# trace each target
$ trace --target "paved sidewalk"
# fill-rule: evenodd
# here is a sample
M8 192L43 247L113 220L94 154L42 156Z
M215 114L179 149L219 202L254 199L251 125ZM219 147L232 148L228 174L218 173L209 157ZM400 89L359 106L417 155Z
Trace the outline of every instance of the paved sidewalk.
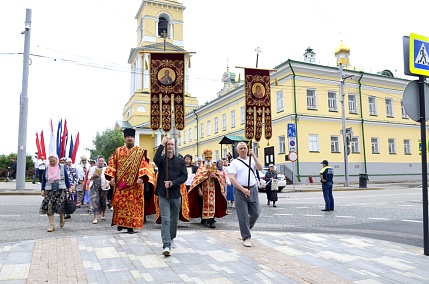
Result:
M168 257L163 256L159 231L141 231L133 235L117 232L110 235L55 238L6 244L0 245L0 283L414 283L429 283L428 257L423 255L422 249L384 241L345 235L309 234L253 231L251 248L244 247L238 236L238 231L179 231L176 241L177 247L172 250L172 256Z
M133 235L112 231L110 235L66 237L56 237L56 231L52 233L52 238L0 244L0 283L216 283L366 283L429 283L429 258L423 255L423 248L363 237L339 234L324 234L257 231L257 223L252 235L252 248L244 247L238 231L216 230L179 230L176 240L177 248L172 249L172 256L166 258L161 254L162 250L160 231L144 229ZM0 183L0 194L40 194L40 185L27 183L25 190L16 190L13 183ZM296 190L320 190L316 184L296 186ZM380 188L411 187L407 184L385 184Z

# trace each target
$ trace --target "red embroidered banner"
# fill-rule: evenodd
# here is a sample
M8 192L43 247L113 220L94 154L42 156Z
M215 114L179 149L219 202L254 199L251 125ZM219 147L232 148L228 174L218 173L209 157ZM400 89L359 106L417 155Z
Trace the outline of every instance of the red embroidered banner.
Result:
M172 109L174 106L174 120L176 129L180 130L184 129L184 64L185 54L181 53L151 53L150 73L151 79L151 93L150 97L151 111L151 129L156 130L161 128L166 132L171 130Z
M254 139L258 142L262 136L262 127L265 126L265 137L268 141L272 136L271 104L270 85L270 70L245 68L245 97L246 119L245 134L247 139ZM256 128L255 125L255 118L256 120Z

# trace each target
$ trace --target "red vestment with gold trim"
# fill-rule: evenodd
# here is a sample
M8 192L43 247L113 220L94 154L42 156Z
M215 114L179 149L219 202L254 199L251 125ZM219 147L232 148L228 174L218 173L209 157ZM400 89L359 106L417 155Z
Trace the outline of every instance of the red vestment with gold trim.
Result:
M188 194L190 217L193 218L211 219L216 217L220 218L228 214L226 196L224 187L221 184L221 179L219 174L216 169L214 173L217 176L214 178L210 178L212 171L210 167L203 166L198 168L197 172L190 187ZM203 202L202 209L199 204L198 201L199 194L197 189L201 186L203 194L202 198Z
M106 179L110 180L113 176L115 179L115 187L112 202L114 209L112 221L112 226L115 225L127 228L135 228L140 229L144 227L144 199L143 184L137 184L137 179L142 178L145 183L149 183L155 189L155 176L153 167L145 155L145 151L136 146L130 149L125 146L117 148L109 160L108 166L105 172Z

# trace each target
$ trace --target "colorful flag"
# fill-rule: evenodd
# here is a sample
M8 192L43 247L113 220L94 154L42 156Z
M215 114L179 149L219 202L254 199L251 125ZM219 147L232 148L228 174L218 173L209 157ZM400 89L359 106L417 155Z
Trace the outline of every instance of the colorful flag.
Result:
M68 135L67 125L67 121L65 118L64 125L64 129L62 134L61 143L61 149L59 157L65 157L66 153L66 139Z
M270 82L270 70L247 68L245 68L245 103L246 115L245 134L247 139L254 139L258 141L261 139L263 126L265 126L265 137L267 140L271 138L272 134L271 107ZM255 116L256 118L256 128L255 125Z
M42 155L45 159L47 158L46 155L45 144L44 139L43 130L41 131L40 140L40 153L41 151L39 158L39 160Z
M61 118L58 124L57 132L56 143L56 151L55 153L59 156L57 157L61 158L61 145L62 127L62 120Z
M36 132L36 141L37 151L38 159L40 159L41 153L40 144L39 139L38 132Z
M69 153L68 157L71 158L72 158L73 151L74 147L73 143L72 134L71 135L70 144Z
M174 117L175 127L179 130L183 130L185 126L184 125L184 80L185 72L184 65L185 53L151 53L150 75L151 79L150 102L151 106L151 128L154 130L160 129L162 121L162 129L167 132L171 130L172 105L174 102Z
M55 154L56 152L56 144L54 136L54 132L52 120L51 118L50 123L50 135L49 150L49 154L47 155ZM49 156L45 156L46 160L48 157Z
M72 163L75 163L76 156L79 145L79 131L76 138L76 141L73 149L72 158L71 156L72 160Z

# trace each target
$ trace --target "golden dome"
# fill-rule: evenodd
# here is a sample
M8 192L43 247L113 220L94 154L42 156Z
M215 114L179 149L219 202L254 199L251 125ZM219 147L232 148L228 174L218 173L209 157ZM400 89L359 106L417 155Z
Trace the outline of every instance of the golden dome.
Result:
M342 41L341 41L339 46L335 49L334 54L336 55L340 53L350 53L350 48L342 43Z

